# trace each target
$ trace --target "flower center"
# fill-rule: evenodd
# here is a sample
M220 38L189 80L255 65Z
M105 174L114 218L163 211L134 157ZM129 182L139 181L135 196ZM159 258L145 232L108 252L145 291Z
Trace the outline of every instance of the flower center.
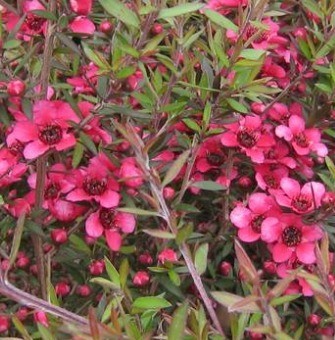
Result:
M268 187L272 188L273 189L277 189L279 186L279 184L276 178L272 175L265 175L264 178L264 180Z
M292 207L296 210L300 212L305 212L310 208L312 207L312 201L309 196L304 195L300 195L295 197L292 199Z
M257 34L253 41L257 43L259 43L263 41L267 38L269 34L268 30L261 30L251 25L249 25L245 33L246 39L248 39Z
M223 157L221 155L213 153L208 153L206 157L209 164L214 165L212 166L217 166L221 165L223 161Z
M86 193L90 195L101 195L106 191L107 187L107 181L106 179L88 178L90 177L86 178L85 179L83 183L83 188Z
M261 215L260 215L253 217L253 218L251 222L251 226L252 230L256 233L261 233L261 227L263 220L264 222L264 217Z
M217 168L214 168L210 169L210 170L206 172L206 174L210 180L211 180L215 181L221 174L221 170Z
M46 199L53 199L57 198L58 194L60 190L60 185L56 182L52 182L45 188L44 197Z
M302 132L298 133L298 134L294 136L294 140L298 146L302 147L303 148L307 148L309 145L309 143L306 136L303 132Z
M115 209L101 208L99 214L99 219L102 225L105 229L109 229L117 227L117 225L115 225L115 220L114 222L115 216Z
M242 128L237 134L237 139L240 145L247 148L251 148L256 144L257 140L257 136L255 132L247 128Z
M298 246L296 245L300 244L302 238L302 234L301 230L294 226L287 226L283 231L282 235L282 239L283 243L289 247Z
M27 23L28 28L34 31L39 32L42 28L43 24L45 21L45 19L43 18L37 17L34 15L28 15L25 20L26 25Z
M14 142L9 148L8 148L11 153L15 156L22 155L23 149L24 149L24 145L19 141Z
M54 145L60 142L62 138L62 129L59 125L55 124L45 125L39 132L38 138L45 144L50 145Z

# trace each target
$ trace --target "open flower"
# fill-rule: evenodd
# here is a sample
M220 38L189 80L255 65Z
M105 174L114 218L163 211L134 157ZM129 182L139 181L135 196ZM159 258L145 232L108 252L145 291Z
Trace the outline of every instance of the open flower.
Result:
M272 218L272 222L262 226L261 235L262 240L269 244L269 248L272 253L273 259L275 262L280 263L287 261L294 255L302 264L313 264L316 260L314 249L316 241L322 238L322 230L316 225L305 225L299 215L291 214L283 214L278 218Z
M232 211L230 215L230 219L233 224L238 228L238 236L242 241L247 242L254 242L261 238L261 231L264 226L272 223L273 219L267 217L273 216L277 211L276 205L272 197L268 196L263 193L254 193L249 197L248 204L248 208L241 205L236 206Z
M264 152L268 150L272 146L275 144L273 137L265 130L260 117L258 116L252 116L250 115L245 117L240 118L238 122L227 125L228 131L221 136L221 142L224 146L233 147L239 147L250 157L253 162L258 163L264 163Z
M28 120L16 122L11 133L7 136L7 143L9 147L13 144L20 142L25 144L23 151L23 154L26 159L34 159L51 149L56 149L58 152L74 146L76 142L75 136L69 131L70 127L69 122L79 122L78 118L71 108L70 105L62 101L51 101L43 100L36 103L33 108L33 121Z
M292 115L289 119L288 126L284 125L280 125L276 127L275 131L276 135L280 138L284 138L286 141L290 142L293 148L298 155L308 155L312 152L315 152L318 156L323 157L327 156L328 151L327 147L321 141L321 135L320 131L316 128L305 129L305 123L304 119L296 115Z
M128 234L133 232L135 228L136 222L134 217L132 214L121 212L119 212L114 209L108 209L102 207L97 211L91 214L86 221L85 228L86 228L86 232L90 237L97 238L104 234L108 245L111 250L116 251L120 249L122 242L122 238L121 233L125 233Z
M278 204L282 206L287 207L291 209L295 212L299 214L303 214L308 213L321 206L321 200L325 193L325 188L322 183L314 182L305 183L301 188L299 182L286 176L286 178L281 178L280 185L281 190L274 192L275 198Z

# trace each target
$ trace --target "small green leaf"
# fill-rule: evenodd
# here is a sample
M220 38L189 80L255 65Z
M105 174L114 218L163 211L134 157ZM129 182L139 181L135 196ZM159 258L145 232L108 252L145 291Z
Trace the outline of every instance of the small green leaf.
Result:
M89 150L94 154L96 155L98 152L96 147L94 143L91 138L86 134L83 132L79 132L80 140L87 148Z
M32 338L29 334L27 330L22 323L17 317L18 316L13 315L11 318L12 321L15 327L21 335L22 336L24 340L32 340Z
M144 229L143 232L149 235L157 238L168 239L174 239L175 237L175 235L169 232L157 229Z
M25 214L21 214L18 219L17 222L14 234L11 251L9 261L9 268L13 265L16 259L19 249L24 226L25 222Z
M114 291L118 293L121 293L120 287L119 287L115 284L109 280L102 277L96 277L89 280L91 281L89 282L93 283L98 284L104 288L109 290Z
M179 275L173 270L169 270L168 273L168 275L172 283L177 286L180 286L181 282Z
M82 46L85 54L92 62L100 68L104 70L110 70L111 68L111 67L107 61L103 56L102 54L96 51L94 51L86 44L82 42Z
M74 168L78 167L82 159L84 152L84 146L80 143L76 143L73 153L72 160L72 167Z
M117 0L99 0L100 3L105 10L110 14L128 26L139 28L140 26L140 21L136 14L131 10L128 8L121 2Z
M145 297L140 297L136 299L133 303L133 307L135 308L144 309L159 309L171 307L171 303L169 302L165 299L161 297L149 296Z
M242 104L236 100L231 98L228 98L227 101L230 106L235 110L242 113L247 113L249 112L247 108Z
M71 244L75 249L87 254L88 255L92 254L91 253L91 250L87 244L85 243L83 239L78 236L74 234L71 234L69 238L69 240Z
M241 302L246 298L231 293L218 291L216 292L211 292L211 294L216 301L224 306L228 308ZM252 301L245 305L243 309L244 312L248 312L255 313L261 312L261 310L257 304L256 302ZM242 308L242 306L241 305L240 308L240 312Z
M176 237L176 241L177 245L180 245L188 239L191 235L193 231L194 227L192 223L188 223L185 225L180 229L179 229Z
M41 324L39 323L37 323L38 330L40 334L42 339L45 340L55 340L55 338L50 331L50 330Z
M228 19L224 16L217 12L212 10L206 9L205 11L204 9L204 14L208 17L210 21L219 26L228 30L229 29L237 33L238 31L238 26L235 25L232 21Z
M190 150L186 150L176 159L168 170L163 181L162 186L163 187L164 187L175 179L180 172L182 168L186 162L190 153Z
M196 132L199 133L201 132L201 128L200 127L195 120L187 118L186 118L182 120L186 125L187 127Z
M166 19L174 17L193 12L197 11L205 6L203 5L205 4L197 3L187 3L179 5L171 8L164 8L160 10L158 15L158 19Z
M297 299L302 295L300 294L294 294L290 295L286 295L282 296L272 299L270 303L273 307L296 300Z
M152 211L148 211L143 209L135 208L126 207L122 208L118 208L117 210L123 212L129 213L137 215L146 216L160 216L160 214L156 212Z
M53 13L43 10L33 10L30 12L37 16L41 18L48 19L46 20L56 21L57 19L57 18Z
M111 281L119 288L121 287L120 278L120 276L118 272L111 262L109 260L106 256L104 260L105 260L106 270L108 275Z
M21 45L22 41L13 39L9 40L8 40L3 44L3 48L7 50L13 49L19 47Z
M192 182L192 187L195 187L203 190L214 191L226 190L227 189L223 186L213 181L201 181L193 183Z
M186 301L174 311L172 318L172 321L168 330L168 340L183 340L188 313L187 314L188 310L189 303Z
M248 49L244 49L240 54L240 57L250 60L258 60L267 52L264 50Z
M195 261L194 259L196 269L199 275L201 275L205 272L207 268L207 264L208 260L207 259L209 246L208 243L204 243L206 244L202 244L196 251L195 256Z

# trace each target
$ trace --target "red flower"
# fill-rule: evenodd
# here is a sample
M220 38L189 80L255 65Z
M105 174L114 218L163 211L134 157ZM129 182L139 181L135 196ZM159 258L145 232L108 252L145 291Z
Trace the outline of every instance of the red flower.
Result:
M308 213L321 206L321 200L325 193L325 186L321 183L316 182L312 182L306 183L301 189L299 182L293 179L287 177L281 179L280 186L282 190L274 191L275 198L278 204L285 207L291 208L295 213L301 214Z
M270 243L269 248L272 253L273 259L275 262L280 263L287 261L294 255L301 263L308 264L313 264L316 260L314 250L315 246L315 242L321 238L323 234L321 229L316 225L305 225L302 221L300 216L293 214L283 214L278 218L272 218L272 221L266 225L262 226L261 235L263 241Z
M262 228L266 225L272 225L274 219L270 217L277 213L276 205L272 198L263 193L254 193L249 197L248 204L249 208L239 205L233 209L230 215L230 219L233 224L238 228L238 236L242 241L247 242L255 242L261 238L261 232Z
M280 125L276 127L275 131L276 135L280 138L284 138L286 141L291 142L292 147L298 155L309 155L312 151L316 153L319 157L324 157L327 155L328 151L327 147L322 143L320 142L321 138L321 132L316 128L305 129L305 121L300 117L296 115L292 115L289 119L288 126L284 125Z
M264 152L268 149L275 144L275 142L271 135L268 132L264 131L264 126L262 126L262 122L260 116L247 116L240 118L239 122L226 125L229 131L223 134L221 138L221 142L224 146L233 147L239 147L250 157L253 162L258 163L264 163Z
M56 149L58 152L74 146L76 142L76 140L72 132L69 132L69 121L78 122L80 121L68 104L62 101L49 101L43 100L36 103L33 108L33 121L20 121L15 124L13 130L7 137L7 143L10 147L13 144L18 142L25 143L23 154L26 159L33 159L38 157L51 149Z
M91 12L92 6L92 0L70 0L70 6L73 12L74 12L79 15L87 15Z
M86 232L90 237L97 238L101 236L104 233L108 245L111 250L116 251L120 249L122 242L122 238L121 233L131 233L134 231L136 223L134 216L131 214L117 211L113 209L101 208L99 210L91 214L86 221L85 228L86 226Z

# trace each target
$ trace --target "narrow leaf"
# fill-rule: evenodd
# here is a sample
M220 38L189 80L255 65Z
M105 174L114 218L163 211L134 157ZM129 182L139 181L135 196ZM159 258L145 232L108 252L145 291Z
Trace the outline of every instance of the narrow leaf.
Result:
M175 235L169 232L157 229L144 229L143 232L149 235L157 238L168 239L174 239L175 237Z
M171 8L165 8L159 11L158 18L159 19L165 19L174 17L193 12L197 11L203 7L204 7L204 4L198 3L187 3L179 5Z
M196 251L195 256L195 266L197 271L199 275L201 275L206 272L207 266L207 259L209 246L208 243L204 243L206 244L202 244Z
M22 235L25 221L25 214L23 214L18 218L14 234L14 236L11 251L9 261L9 268L13 265L16 259L18 251L20 246L21 240Z
M189 305L187 301L177 308L173 314L173 319L168 331L168 340L183 340L184 338L184 333L187 319L188 305Z
M210 21L219 26L228 30L229 29L235 32L238 32L238 28L233 22L217 12L212 10L206 9L205 11L204 9L204 14L208 17Z
M174 161L172 165L167 172L163 181L162 186L164 187L175 179L179 173L186 162L190 153L190 150L186 150Z
M149 296L145 297L140 297L136 299L133 303L133 307L135 308L146 309L158 309L167 308L171 306L170 302L169 302L165 299L161 297Z

